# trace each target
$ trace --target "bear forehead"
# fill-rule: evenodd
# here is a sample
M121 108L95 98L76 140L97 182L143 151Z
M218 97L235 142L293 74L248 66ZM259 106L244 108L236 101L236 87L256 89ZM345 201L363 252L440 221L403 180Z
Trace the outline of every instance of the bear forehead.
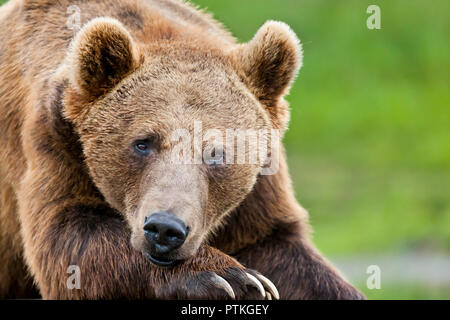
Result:
M225 64L203 59L183 61L179 59L169 59L165 58L152 60L141 67L119 84L116 89L106 96L91 115L95 118L109 114L108 119L128 119L129 126L144 124L168 127L190 127L194 121L201 121L206 127L227 128L261 128L266 126L269 122L266 112L232 69Z

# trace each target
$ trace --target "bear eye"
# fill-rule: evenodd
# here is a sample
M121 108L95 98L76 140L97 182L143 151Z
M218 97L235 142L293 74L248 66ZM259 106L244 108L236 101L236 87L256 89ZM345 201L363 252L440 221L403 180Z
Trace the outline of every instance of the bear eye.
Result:
M138 140L134 142L134 149L137 154L146 156L150 154L152 150L152 143L148 140Z
M204 155L204 160L207 165L214 167L224 165L225 161L225 158L223 149L210 146L206 150L206 151Z

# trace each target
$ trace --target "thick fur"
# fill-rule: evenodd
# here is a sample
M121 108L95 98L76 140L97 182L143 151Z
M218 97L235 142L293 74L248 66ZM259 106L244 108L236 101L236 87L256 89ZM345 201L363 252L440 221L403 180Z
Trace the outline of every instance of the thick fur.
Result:
M364 297L340 276L310 242L307 212L295 201L284 154L280 157L280 170L273 176L258 176L256 167L246 166L220 173L212 178L210 172L187 168L182 172L173 170L162 161L150 165L128 158L121 143L134 137L142 127L155 128L155 144L162 160L171 147L166 138L168 131L187 125L187 120L201 119L206 127L286 128L289 117L288 106L284 99L301 64L301 50L297 37L284 23L267 22L248 44L240 44L217 22L208 15L181 1L169 0L112 0L96 1L12 0L0 8L0 226L0 298L41 296L46 299L183 298L225 298L224 292L208 282L212 271L225 278L233 287L238 298L254 298L245 281L243 272L249 268L259 271L275 283L283 299L359 299ZM189 222L204 221L203 225L193 230L191 240L180 254L188 259L173 268L157 268L139 251L142 211L157 210L144 199L157 199L181 210ZM80 290L69 290L66 285L68 265L77 265L81 268L82 286ZM80 7L82 29L77 33L67 27L67 9L72 3Z

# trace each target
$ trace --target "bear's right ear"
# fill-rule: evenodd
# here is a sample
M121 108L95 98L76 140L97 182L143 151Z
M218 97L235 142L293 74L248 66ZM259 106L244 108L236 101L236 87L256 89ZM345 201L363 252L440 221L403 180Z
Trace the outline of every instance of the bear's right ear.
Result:
M71 45L67 59L70 75L69 74L70 81L77 93L86 101L92 101L109 91L127 75L136 69L140 60L133 40L130 34L118 20L111 18L102 17L93 19L82 28L76 36Z

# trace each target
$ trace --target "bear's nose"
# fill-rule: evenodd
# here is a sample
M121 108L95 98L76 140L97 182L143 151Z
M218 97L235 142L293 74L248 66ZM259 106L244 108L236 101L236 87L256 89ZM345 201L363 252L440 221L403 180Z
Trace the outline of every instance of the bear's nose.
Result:
M182 220L167 212L156 212L145 218L144 231L145 237L151 246L155 254L166 254L180 247L185 241L189 231Z

